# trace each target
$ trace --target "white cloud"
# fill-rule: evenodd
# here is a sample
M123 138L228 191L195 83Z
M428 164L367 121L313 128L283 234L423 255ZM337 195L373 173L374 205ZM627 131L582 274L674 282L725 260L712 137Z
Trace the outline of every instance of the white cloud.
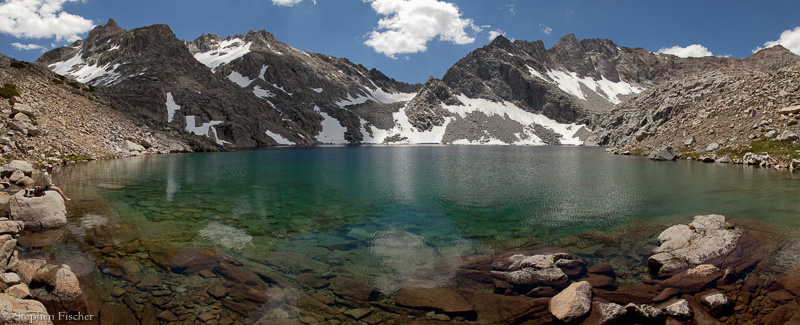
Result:
M782 32L779 39L774 41L769 41L765 43L763 48L759 47L753 50L753 54L754 53L764 48L772 47L777 45L781 45L786 48L790 51L796 54L800 55L800 26L799 26L791 30L786 30Z
M503 31L498 29L499 30L495 30L489 31L489 35L488 38L491 42L493 40L498 36L503 35L505 35L505 31L504 33Z
M46 49L42 46L37 44L23 44L16 42L10 44L18 50L40 50L44 51Z
M540 22L539 26L542 27L541 32L544 34L550 34L552 32L552 28L551 28L548 26L541 23Z
M272 2L274 5L285 6L292 6L301 2L303 1L301 0L272 0Z
M379 20L377 29L371 32L368 40L364 42L378 53L382 53L392 58L397 54L423 52L427 50L427 42L437 37L443 41L450 41L456 44L466 44L474 42L475 38L466 33L468 29L476 31L481 29L474 24L472 19L462 18L458 7L451 3L435 0L362 0L371 4L372 9L385 17Z
M699 44L693 44L686 47L675 46L668 48L662 48L658 50L658 53L675 55L679 57L685 58L690 57L698 57L713 56L712 52L707 49L706 47Z
M511 4L507 5L507 7L509 11L512 15L516 15L516 9L514 4Z
M77 2L81 0L8 0L0 4L0 33L8 34L18 38L48 38L55 37L57 41L65 40L71 42L81 38L77 35L87 32L95 25L90 20L63 11L63 4L69 2Z

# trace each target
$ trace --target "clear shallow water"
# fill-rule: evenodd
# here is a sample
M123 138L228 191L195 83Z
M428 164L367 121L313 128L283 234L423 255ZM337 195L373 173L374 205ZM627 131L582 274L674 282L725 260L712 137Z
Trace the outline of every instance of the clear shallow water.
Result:
M56 171L57 183L82 206L69 211L74 234L97 223L120 222L131 226L144 249L163 246L192 246L224 251L249 263L273 266L290 278L298 274L291 260L297 256L322 263L324 270L343 274L374 285L384 294L394 293L406 279L424 272L433 262L459 256L487 254L536 242L540 245L566 246L577 253L598 251L597 243L575 244L575 235L595 233L619 235L644 222L652 227L639 237L652 237L669 225L689 222L694 215L716 213L735 219L752 219L773 223L792 233L800 227L800 205L796 200L800 192L797 174L733 165L686 162L656 162L637 157L611 156L599 148L575 147L504 147L454 146L364 147L283 148L225 153L149 156L72 166ZM637 242L628 244L645 253L649 248ZM428 280L446 282L447 277Z

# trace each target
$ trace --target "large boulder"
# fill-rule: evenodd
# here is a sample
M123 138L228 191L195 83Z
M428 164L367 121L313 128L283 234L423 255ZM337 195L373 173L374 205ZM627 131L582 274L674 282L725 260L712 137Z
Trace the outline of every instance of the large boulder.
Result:
M65 203L61 196L54 192L47 192L46 195L38 197L25 197L22 190L9 199L11 219L25 222L25 230L36 231L62 228L67 225Z
M742 231L727 223L725 217L720 215L699 215L694 217L694 221L688 225L678 225L670 227L661 233L658 238L659 246L652 251L656 254L648 258L648 265L651 273L663 276L675 274L690 266L703 264L729 254L736 246L738 239L742 236Z
M38 269L32 278L29 284L30 290L30 295L46 305L50 311L80 312L86 308L83 295L76 275L72 272L70 267L64 264L60 265L50 265L49 264Z
M592 306L592 286L587 282L583 281L574 283L552 298L550 302L549 309L553 316L559 320L568 323L576 323L586 316L589 312Z
M4 317L2 320L2 324L15 324L38 325L53 324L51 320L48 312L43 304L39 301L31 300L19 299L4 293L0 293L0 315L12 315L15 317Z
M553 254L544 254L527 256L522 254L516 254L509 257L502 257L493 262L491 274L496 278L507 282L517 287L529 290L532 287L545 286L560 289L566 287L569 281L568 276L574 272L576 276L581 273L580 268L586 264L577 258L566 253L557 253Z
M0 167L0 176L5 177L10 177L12 173L17 170L21 170L26 176L32 176L33 168L32 164L28 162L20 160L14 160L9 163Z
M648 158L652 160L667 161L675 160L677 156L674 151L673 147L669 146L663 148L652 151Z

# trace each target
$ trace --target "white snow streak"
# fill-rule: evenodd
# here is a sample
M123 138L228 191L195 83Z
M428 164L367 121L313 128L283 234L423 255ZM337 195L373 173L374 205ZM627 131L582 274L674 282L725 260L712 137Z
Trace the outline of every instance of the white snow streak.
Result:
M583 85L604 97L610 102L615 105L621 102L619 96L640 93L643 89L623 81L617 82L613 82L602 77L600 81L589 77L580 78L576 73L567 71L557 70L552 70L547 72L546 77L528 65L529 73L533 76L554 84L564 91L585 101L586 97L580 85Z
M181 108L181 107L174 102L174 99L170 91L165 95L167 96L165 106L166 104L168 117L168 122L172 122L175 112ZM188 126L188 121L187 124Z
M388 93L384 91L379 87L375 89L366 89L365 94L358 97L353 97L348 92L346 99L336 102L337 105L341 107L364 103L370 100L381 103L393 103L403 101L408 101L414 98L417 93Z
M281 145L296 145L295 143L285 138L279 134L267 130L265 133L271 138Z

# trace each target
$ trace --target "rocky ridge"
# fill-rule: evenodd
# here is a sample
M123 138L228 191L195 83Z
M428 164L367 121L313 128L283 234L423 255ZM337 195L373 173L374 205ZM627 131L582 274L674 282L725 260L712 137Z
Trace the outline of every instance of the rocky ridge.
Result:
M629 152L645 154L670 145L681 158L711 162L715 161L781 168L794 168L800 161L796 161L800 147L797 108L800 103L800 65L795 64L770 73L749 70L715 71L689 75L655 87L620 105L599 123L599 127L589 140L595 143L616 148L617 153ZM765 49L755 55L761 58L785 54L785 49Z
M14 85L19 96L0 100L0 148L7 159L21 159L41 163L59 163L70 161L111 157L121 157L152 153L185 152L201 150L216 150L217 146L203 139L169 129L164 129L163 124L126 112L128 105L114 96L106 93L103 89L90 87L61 78L57 75L37 65L18 62L0 54L0 76L6 83Z

